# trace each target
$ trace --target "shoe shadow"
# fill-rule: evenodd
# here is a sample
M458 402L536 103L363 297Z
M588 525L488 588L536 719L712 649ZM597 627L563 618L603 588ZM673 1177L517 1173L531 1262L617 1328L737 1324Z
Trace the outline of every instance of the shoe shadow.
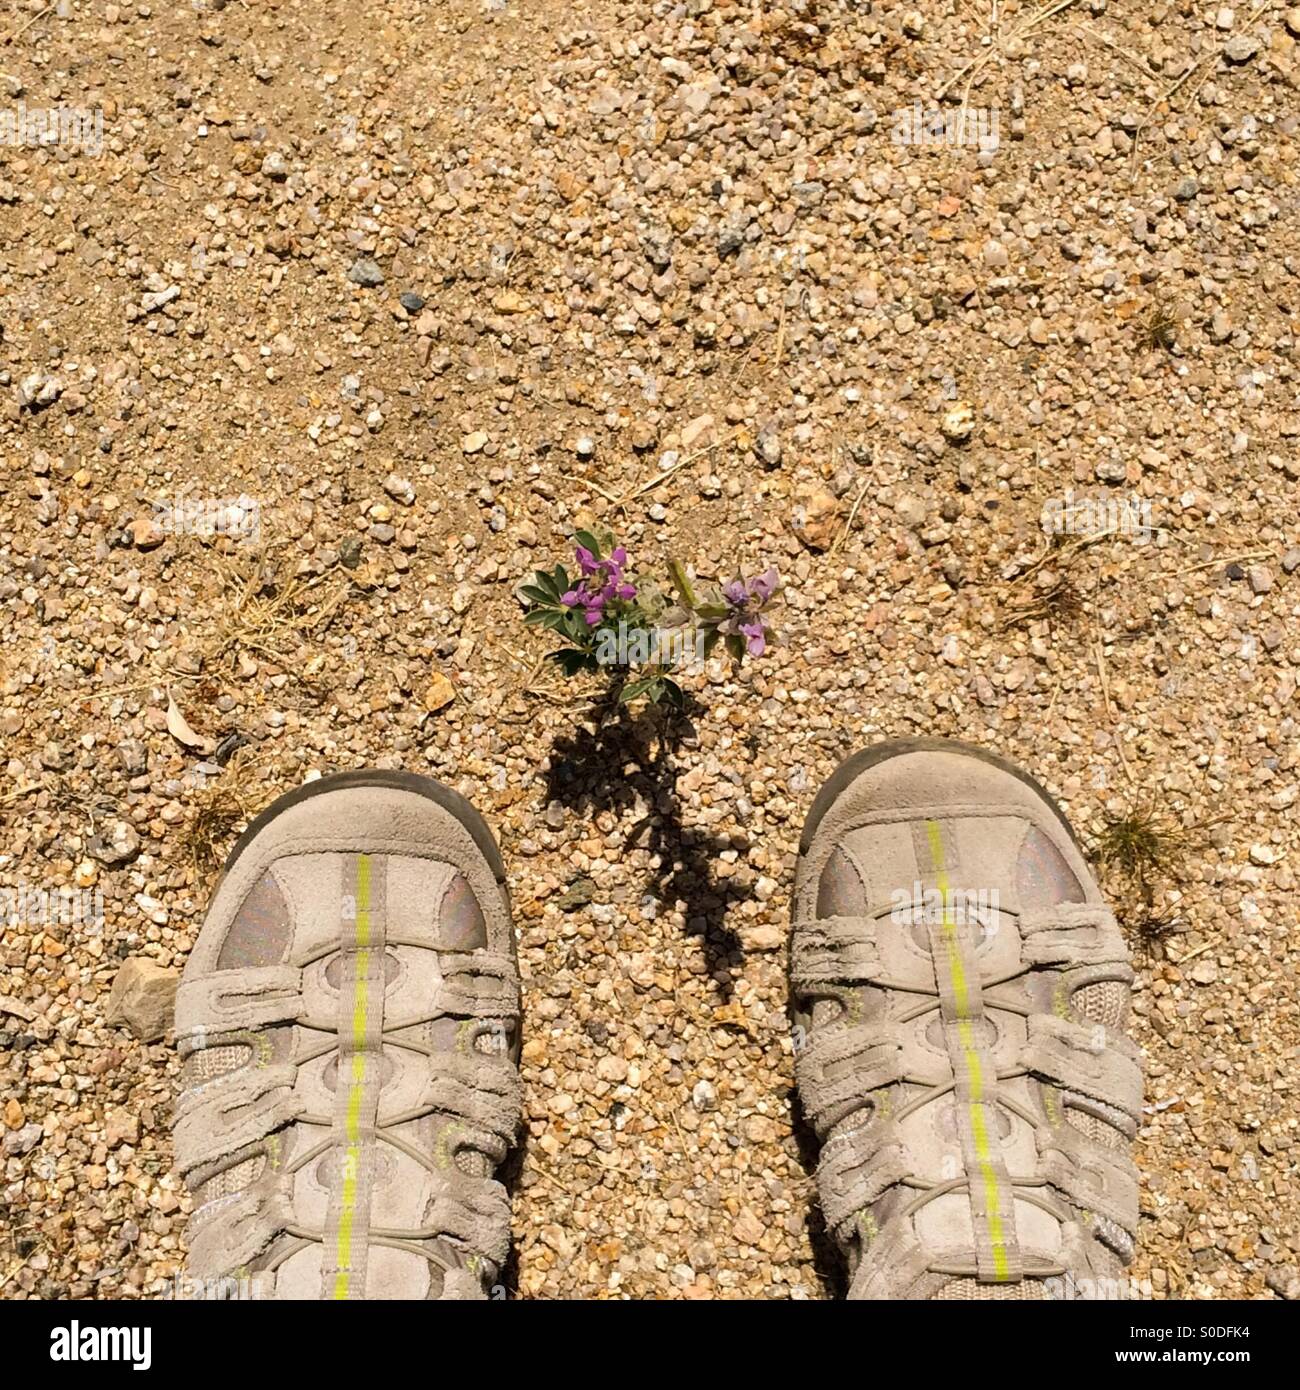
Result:
M526 1125L521 1124L518 1136L496 1176L511 1196L512 1206L519 1192L528 1149L528 1134ZM489 1295L492 1300L514 1300L519 1298L519 1243L513 1233L508 1256Z
M680 900L687 911L687 935L699 939L711 976L735 968L744 954L739 935L725 924L732 906L753 894L715 876L714 867L729 842L687 825L678 782L677 754L694 741L698 705L690 696L680 712L656 707L634 716L625 705L604 713L595 729L581 728L553 744L546 784L547 799L575 812L590 815L609 810L626 822L642 806L651 808L627 831L626 848L644 848L658 865L645 889L670 907ZM729 973L717 982L726 1000L731 998Z
M796 1087L792 1087L787 1096L791 1118L792 1136L797 1147L799 1161L812 1184L806 1229L813 1254L814 1269L827 1297L834 1300L846 1299L850 1280L847 1261L826 1227L816 1195L816 1175L819 1152L818 1140L803 1111Z

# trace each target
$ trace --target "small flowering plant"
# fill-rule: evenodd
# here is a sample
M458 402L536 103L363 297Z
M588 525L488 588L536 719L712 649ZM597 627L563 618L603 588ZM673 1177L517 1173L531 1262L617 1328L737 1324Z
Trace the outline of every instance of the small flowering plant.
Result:
M772 635L764 611L780 585L775 567L754 578L741 578L698 594L683 565L672 561L666 585L630 572L627 551L610 537L579 530L575 535L576 574L558 563L552 571L540 570L519 590L528 607L525 623L554 631L566 644L550 654L566 675L608 670L619 703L642 699L681 708L685 695L671 673L700 668L720 642L734 661L764 654Z

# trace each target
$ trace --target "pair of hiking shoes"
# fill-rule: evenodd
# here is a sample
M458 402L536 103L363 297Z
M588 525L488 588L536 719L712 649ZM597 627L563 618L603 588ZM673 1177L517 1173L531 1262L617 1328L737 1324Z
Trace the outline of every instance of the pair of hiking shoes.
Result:
M847 760L818 794L801 837L789 954L797 1081L803 1112L822 1144L816 1182L826 1226L848 1258L851 1298L1043 1299L1067 1282L1120 1297L1137 1227L1137 1181L1129 1151L1141 1114L1140 1054L1124 1033L1132 976L1123 940L1061 812L1035 780L999 758L955 742L927 740L879 744ZM504 866L490 830L468 801L438 782L402 772L364 771L323 778L284 796L247 829L227 863L177 995L176 1032L184 1069L175 1125L175 1156L192 1194L188 1279L259 1298L483 1298L498 1282L509 1248L509 1195L496 1176L520 1124L520 988Z

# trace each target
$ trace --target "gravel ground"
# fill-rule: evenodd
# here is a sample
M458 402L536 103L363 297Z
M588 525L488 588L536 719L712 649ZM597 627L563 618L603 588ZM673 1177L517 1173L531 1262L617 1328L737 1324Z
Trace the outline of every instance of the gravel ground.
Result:
M102 135L0 151L0 888L102 892L103 920L0 924L0 1297L117 1297L165 1294L180 1265L186 1199L171 1166L172 1047L141 1039L193 943L217 863L247 816L308 775L367 764L427 770L471 794L500 834L510 867L526 987L526 1143L517 1162L512 1290L525 1297L827 1298L840 1286L814 1213L806 1137L794 1125L784 949L797 833L817 786L848 751L882 735L956 734L1016 758L1054 790L1086 840L1119 816L1155 817L1169 845L1144 887L1109 876L1139 964L1135 1028L1147 1056L1139 1288L1157 1299L1298 1296L1297 1067L1295 614L1300 611L1297 138L1300 9L1161 3L939 4L916 10L838 0L543 3L281 0L175 5L24 1L0 17L0 116L64 107L102 112ZM575 526L609 525L647 567L677 555L707 579L778 564L785 586L768 655L690 679L698 708L671 738L651 719L593 725L582 688L562 688L513 591L532 567L565 558ZM257 535L196 535L192 510L244 496ZM1071 493L1112 507L1050 548L1041 517Z

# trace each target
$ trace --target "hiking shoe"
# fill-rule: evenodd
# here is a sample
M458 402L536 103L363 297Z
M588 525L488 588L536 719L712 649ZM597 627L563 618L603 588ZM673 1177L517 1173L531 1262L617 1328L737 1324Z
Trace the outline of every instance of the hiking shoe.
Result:
M817 797L802 837L796 882L791 969L796 1025L796 1077L803 1108L823 1144L817 1176L824 1221L850 1261L850 1297L926 1299L1124 1298L1138 1218L1138 1185L1129 1150L1142 1113L1140 1053L1124 1034L1132 977L1125 944L1061 812L1039 785L1008 762L957 742L918 740L878 744L843 763Z
M490 830L465 799L433 780L399 772L367 771L322 778L282 797L248 827L227 862L177 994L176 1031L184 1068L175 1124L176 1160L193 1196L187 1278L205 1296L289 1298L482 1298L497 1279L509 1248L507 1191L493 1176L513 1140L519 1120L518 1038L519 986L504 869Z

